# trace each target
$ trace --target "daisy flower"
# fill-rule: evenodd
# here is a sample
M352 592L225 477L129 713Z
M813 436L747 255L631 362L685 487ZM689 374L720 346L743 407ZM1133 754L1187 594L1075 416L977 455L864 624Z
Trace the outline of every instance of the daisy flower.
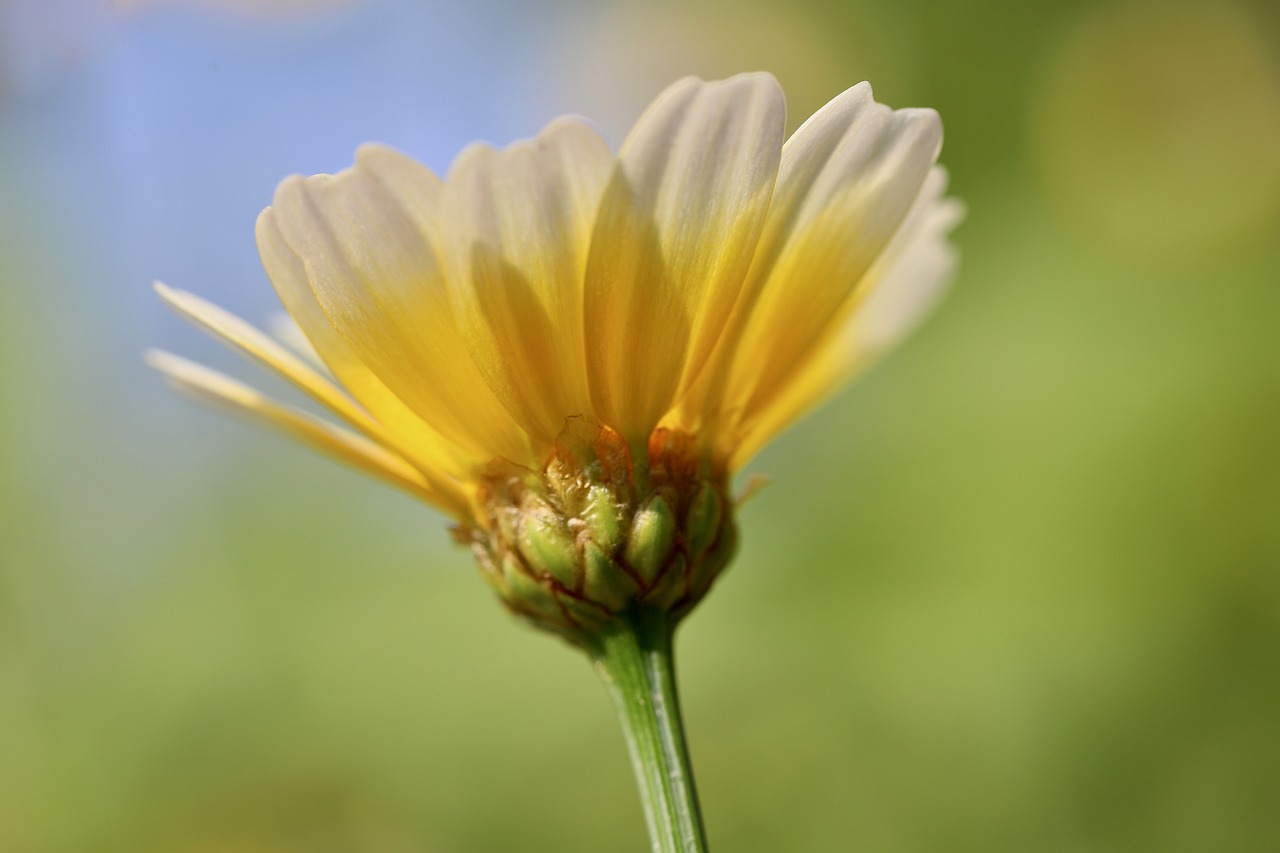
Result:
M876 102L865 82L838 95L786 140L784 95L771 75L753 72L715 83L684 78L658 96L616 152L580 118L558 118L535 137L500 149L478 143L461 152L443 179L403 154L376 144L360 148L354 166L336 175L287 178L257 222L258 247L267 273L302 336L291 346L189 293L157 285L163 299L190 320L296 385L330 413L328 419L270 399L234 380L166 352L148 357L181 390L250 416L409 492L454 519L456 538L471 548L485 577L511 610L585 648L598 662L625 715L648 696L651 718L670 670L645 672L646 655L668 656L672 628L701 599L731 557L737 539L729 481L763 445L842 386L901 338L938 299L956 261L947 234L961 216L960 203L945 197L946 173L936 164L943 133L932 109L893 110ZM671 808L650 810L650 829L680 849L699 849L701 834L677 714L675 725L635 718L627 727L642 786ZM666 770L647 749L679 753Z

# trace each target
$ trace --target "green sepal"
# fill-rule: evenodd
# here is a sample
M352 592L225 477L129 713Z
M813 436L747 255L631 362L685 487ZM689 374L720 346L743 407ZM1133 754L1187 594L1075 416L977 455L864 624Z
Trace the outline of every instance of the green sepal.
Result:
M729 565L736 550L738 542L738 531L731 519L722 526L718 538L709 551L703 554L701 558L694 561L693 573L690 582L690 588L695 600L704 595L718 575Z
M631 577L609 557L601 547L591 540L584 544L583 554L585 569L585 581L584 592L587 597L604 605L615 611L622 610L631 599L639 593L639 587Z
M676 554L671 558L659 583L655 585L646 597L646 601L666 610L671 610L678 601L685 596L689 586L686 574L688 562L683 554Z
M613 615L598 604L582 600L562 591L555 591L555 597L559 604L573 621L579 626L584 626L588 628L596 628L608 620Z
M656 495L634 517L625 550L626 564L637 573L646 584L653 584L669 554L674 543L677 530L677 522L669 504L661 495Z
M578 551L573 538L557 514L549 507L539 504L531 504L527 509L521 525L521 534L518 541L519 551L534 573L547 573L567 589L579 589Z
M523 609L553 620L559 616L559 609L553 594L544 583L529 575L518 559L509 553L503 560L503 574L509 589L512 603Z
M608 554L615 553L621 543L623 533L622 528L622 518L616 501L610 490L602 485L593 485L589 490L582 516L587 531L593 540Z
M715 488L708 482L703 482L690 503L686 518L685 532L688 555L696 562L699 556L712 545L719 534L724 514L724 502Z

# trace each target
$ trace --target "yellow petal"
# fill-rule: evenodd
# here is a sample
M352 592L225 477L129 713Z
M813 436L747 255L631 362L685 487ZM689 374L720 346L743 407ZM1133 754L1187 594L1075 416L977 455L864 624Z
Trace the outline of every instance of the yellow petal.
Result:
M668 88L641 118L623 146L594 230L586 277L585 315L589 381L598 416L634 444L644 441L682 388L693 381L718 339L745 277L771 199L784 127L784 101L775 79L765 74L749 74L710 84L689 77Z
M486 460L472 460L459 448L430 427L389 390L358 356L329 320L312 291L303 260L286 243L277 223L274 210L268 207L259 217L256 230L259 252L264 266L284 306L328 368L341 384L388 433L401 453L423 471L439 471L446 476L462 477Z
M390 451L349 431L315 417L301 410L272 401L253 389L210 369L166 352L153 350L146 354L146 360L154 368L165 374L175 388L204 402L226 408L249 419L272 427L320 451L406 491L458 518L465 518L468 511L460 495L443 493L433 488L412 465Z
M892 348L911 332L944 295L958 261L958 253L947 237L964 217L964 205L957 199L942 197L948 182L947 171L936 165L916 204L889 246L866 276L866 295L860 300L847 327L837 338L840 361L862 368Z
M155 281L154 287L161 299L186 319L292 382L317 401L362 431L378 431L377 424L344 393L300 358L272 338L241 319L190 293L174 289Z
M741 468L772 437L830 396L897 343L916 326L942 296L957 263L957 253L947 236L963 216L963 206L955 199L942 198L948 180L944 168L935 166L910 213L887 247L861 282L852 310L832 338L809 358L805 365L752 421L738 426L746 431L733 438L731 469Z
M548 447L562 430L566 417L591 414L584 349L582 297L583 278L594 218L615 157L599 134L579 120L561 119L548 126L538 137L500 150L475 144L460 155L448 175L443 197L440 245L459 323L479 370L513 418Z
M284 309L272 313L268 318L266 330L271 336L326 376L333 376L297 322Z
M302 260L310 287L328 319L354 353L385 386L432 429L477 458L485 459L499 455L524 464L534 461L526 437L489 389L469 354L454 319L433 239L439 183L426 169L405 158L396 162L382 152L357 159L356 166L335 176L293 177L280 184L270 216L287 246Z
M155 282L155 288L163 300L186 319L288 380L378 444L387 447L411 462L439 490L447 492L455 488L453 482L459 475L458 466L451 459L435 456L419 459L414 454L414 448L374 419L354 402L327 377L321 374L274 339L232 314L192 294Z
M861 283L899 228L920 193L941 145L941 124L933 110L892 110L874 102L869 85L861 84L840 95L807 121L785 145L773 202L738 315L743 328L734 345L717 354L728 377L723 407L738 423L751 423L840 329Z

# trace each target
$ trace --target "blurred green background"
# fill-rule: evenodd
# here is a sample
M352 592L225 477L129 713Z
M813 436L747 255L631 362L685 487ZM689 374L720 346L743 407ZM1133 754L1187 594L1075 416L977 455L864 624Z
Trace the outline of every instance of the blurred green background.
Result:
M942 159L971 212L956 236L963 260L953 294L913 340L832 404L776 442L751 467L776 481L744 509L740 559L681 634L681 684L712 846L723 851L1278 851L1280 846L1280 8L1268 1L1075 3L1068 0L525 3L353 2L3 2L0 8L0 850L16 853L350 851L643 851L646 841L623 745L604 692L582 658L506 617L432 511L278 439L186 404L140 364L140 350L159 344L260 382L260 376L162 310L147 287L157 277L262 321L276 306L253 249L252 221L284 174L339 170L363 140L391 142L440 170L470 138L509 142L566 110L592 116L616 144L649 98L677 76L771 69L788 91L792 125L861 78L888 104L936 106L948 130Z

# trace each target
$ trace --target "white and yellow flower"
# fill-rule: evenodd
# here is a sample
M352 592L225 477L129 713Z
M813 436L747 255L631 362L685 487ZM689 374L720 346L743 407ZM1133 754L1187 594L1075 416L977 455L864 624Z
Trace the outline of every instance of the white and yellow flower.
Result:
M262 263L285 306L324 366L191 294L159 286L162 297L188 318L296 384L345 425L272 401L219 374L166 353L150 358L181 389L249 414L418 496L456 519L507 602L541 622L581 622L582 603L609 611L639 600L691 607L714 575L698 548L727 562L733 528L725 484L766 442L837 389L909 330L940 293L956 260L946 236L961 215L936 160L943 136L938 115L929 109L892 110L875 102L865 82L839 95L784 141L784 98L774 78L760 72L711 83L687 78L666 89L644 113L616 155L591 126L573 117L556 120L534 138L500 149L477 143L461 153L444 179L398 152L374 144L358 150L354 167L338 174L287 178L257 224ZM613 566L627 582L601 593L600 566Z

